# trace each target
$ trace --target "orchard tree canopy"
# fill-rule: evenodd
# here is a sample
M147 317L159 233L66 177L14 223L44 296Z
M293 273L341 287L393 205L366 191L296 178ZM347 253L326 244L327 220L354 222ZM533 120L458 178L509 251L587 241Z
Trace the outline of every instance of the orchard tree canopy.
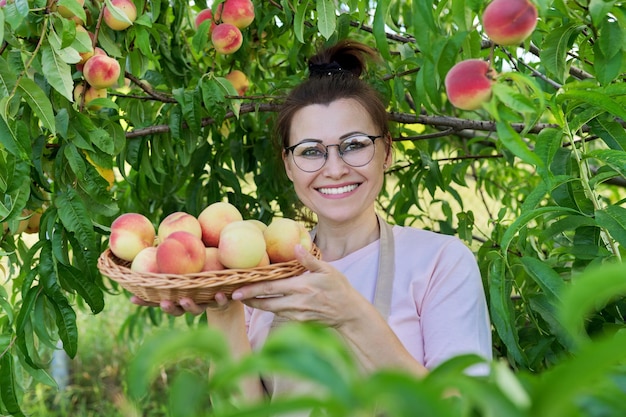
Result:
M54 383L46 372L49 355L59 338L71 358L80 348L75 309L90 309L95 315L105 308L104 293L121 290L97 270L97 259L106 246L111 222L123 212L141 212L156 224L174 210L196 214L213 201L230 201L246 216L266 222L277 215L307 220L284 174L273 128L276 112L288 91L308 76L307 59L320 45L351 37L379 50L382 60L370 64L367 78L387 102L396 153L377 209L393 222L457 235L475 250L482 271L493 323L495 356L505 358L513 368L539 372L573 349L554 313L562 291L576 274L598 264L621 261L626 243L626 210L624 204L626 177L626 6L617 0L530 0L537 11L536 25L528 36L509 46L496 43L485 32L483 18L488 0L299 0L254 0L254 19L241 30L241 46L224 43L210 19L195 19L207 7L220 19L221 2L134 0L135 16L126 0L1 0L0 15L0 218L3 226L0 238L0 383L2 391L0 413L19 414L19 394L30 378L37 383ZM468 111L451 104L444 80L455 64L469 59L487 62L479 102ZM593 314L585 331L594 335L623 324L624 302L619 298ZM459 72L461 93L473 86L471 69ZM508 9L514 0L498 0ZM239 79L225 78L236 69Z

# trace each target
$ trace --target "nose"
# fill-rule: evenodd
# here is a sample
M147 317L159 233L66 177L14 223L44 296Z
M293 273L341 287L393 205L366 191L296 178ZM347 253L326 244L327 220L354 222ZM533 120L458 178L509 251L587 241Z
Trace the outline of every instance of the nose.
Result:
M339 152L339 145L327 145L327 149L326 160L325 164L323 168L330 176L337 176L342 174L348 170L348 166L343 160ZM330 150L331 146L332 147L336 148L334 152Z

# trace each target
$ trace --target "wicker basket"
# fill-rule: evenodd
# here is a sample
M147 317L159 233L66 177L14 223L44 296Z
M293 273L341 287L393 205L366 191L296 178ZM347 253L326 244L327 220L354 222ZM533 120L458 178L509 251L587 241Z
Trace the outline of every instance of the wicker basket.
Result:
M98 267L101 273L119 284L125 289L146 301L158 303L162 300L178 301L182 298L187 297L192 299L198 304L211 302L217 292L222 292L230 297L233 291L242 286L252 283L286 278L302 274L306 270L299 262L295 261L271 264L267 266L245 269L230 269L192 274L139 273L130 269L130 263L114 256L109 248L100 255L98 262ZM321 253L314 244L311 253L319 260Z

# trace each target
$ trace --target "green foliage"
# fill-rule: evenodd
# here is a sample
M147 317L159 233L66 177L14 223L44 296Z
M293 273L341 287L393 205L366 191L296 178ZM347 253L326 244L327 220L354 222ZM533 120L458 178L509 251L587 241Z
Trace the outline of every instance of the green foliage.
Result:
M293 217L304 216L287 180L274 141L274 114L286 92L306 76L306 59L319 45L349 36L377 47L384 60L370 68L369 78L388 103L396 151L378 207L392 221L458 235L474 248L483 274L493 323L495 355L523 376L522 389L535 398L526 384L568 375L568 356L588 358L611 351L624 326L624 302L621 283L594 274L588 287L607 296L606 303L577 325L594 337L615 333L615 338L595 345L583 343L568 332L574 325L557 314L565 293L579 274L608 263L621 263L626 241L626 213L624 209L626 90L624 83L626 8L616 1L537 1L540 19L533 35L517 48L492 45L481 31L480 16L488 1L398 1L256 1L254 24L244 30L243 47L233 55L217 55L206 32L194 28L194 17L206 3L137 1L138 18L129 29L114 32L99 20L103 2L64 0L60 2L81 17L104 51L119 61L124 73L96 110L73 98L73 87L84 79L76 64L89 46L73 20L61 17L50 0L11 0L0 9L0 235L2 287L0 293L0 413L20 415L21 394L36 384L54 384L46 373L48 353L59 339L71 357L80 346L76 309L86 309L97 315L105 306L103 294L120 290L97 271L97 258L106 246L111 221L122 212L139 211L156 223L175 210L196 214L213 201L229 200L248 217L266 221L277 214ZM443 80L454 63L467 58L489 59L497 73L493 99L477 111L460 111L447 102ZM442 402L429 411L434 414L448 408L502 415L517 404L489 384L459 377L476 403ZM244 70L252 85L243 98L223 79L231 69ZM590 413L602 409L605 399L593 391L575 402ZM42 215L35 233L18 233L27 220ZM555 406L538 406L537 413L564 411L567 407L559 400ZM175 391L184 393L193 375L182 375ZM134 316L127 323L128 332L136 331L144 316ZM609 354L599 372L607 376L615 357ZM144 312L155 325L164 321L157 311ZM397 401L390 413L417 405ZM404 377L385 375L390 387ZM396 394L380 387L390 404ZM345 390L355 396L351 380L345 381ZM567 398L571 391L552 392ZM339 401L337 411L349 403Z

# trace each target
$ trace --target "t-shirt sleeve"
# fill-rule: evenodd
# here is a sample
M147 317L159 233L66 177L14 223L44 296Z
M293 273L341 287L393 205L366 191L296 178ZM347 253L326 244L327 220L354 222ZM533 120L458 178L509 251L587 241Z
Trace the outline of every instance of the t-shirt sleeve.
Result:
M451 239L439 252L426 292L419 307L424 343L424 365L428 368L433 368L442 362L455 356L470 353L477 354L488 360L492 359L491 329L483 285L478 266L473 253L459 239ZM483 374L487 372L487 366L479 366L469 370L468 373Z

